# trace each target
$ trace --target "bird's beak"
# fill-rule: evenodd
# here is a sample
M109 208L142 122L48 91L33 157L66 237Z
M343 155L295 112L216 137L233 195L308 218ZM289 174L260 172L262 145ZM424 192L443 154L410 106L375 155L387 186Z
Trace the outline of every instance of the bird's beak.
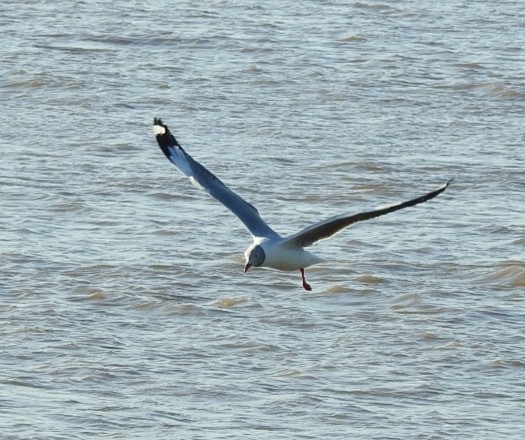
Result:
M247 263L244 268L244 269L245 274L250 268L251 266L252 268L252 264L251 263Z

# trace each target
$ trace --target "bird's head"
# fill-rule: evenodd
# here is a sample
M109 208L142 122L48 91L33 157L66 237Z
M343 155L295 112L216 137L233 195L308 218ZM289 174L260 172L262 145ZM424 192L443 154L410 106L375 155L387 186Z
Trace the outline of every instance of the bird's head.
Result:
M252 267L258 267L262 266L264 262L266 257L265 253L263 249L260 245L254 245L247 250L245 254L246 262L245 269L244 267L244 272L246 272Z

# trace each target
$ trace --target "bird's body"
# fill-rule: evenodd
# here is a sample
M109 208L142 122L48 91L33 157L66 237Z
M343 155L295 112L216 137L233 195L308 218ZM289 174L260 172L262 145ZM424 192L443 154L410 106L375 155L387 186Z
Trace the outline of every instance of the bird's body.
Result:
M254 240L254 244L247 249L245 253L246 261L249 261L249 256L253 248L258 245L262 248L265 254L265 258L262 267L267 267L283 271L294 271L306 268L323 261L323 260L312 253L300 247L290 245L285 238L279 237L262 238L258 237Z
M207 192L224 205L238 217L252 234L253 243L245 252L246 263L245 272L252 267L267 267L283 271L291 271L300 270L302 277L302 285L307 291L312 289L305 279L304 269L323 260L304 249L321 240L326 239L354 223L370 219L425 202L435 197L444 191L449 186L450 181L438 189L419 197L384 208L377 209L357 214L345 214L333 217L310 226L289 237L282 237L269 226L261 217L256 208L231 190L219 179L184 151L166 125L159 119L154 118L153 130L159 145L166 157L184 174L189 177L192 183L197 187Z

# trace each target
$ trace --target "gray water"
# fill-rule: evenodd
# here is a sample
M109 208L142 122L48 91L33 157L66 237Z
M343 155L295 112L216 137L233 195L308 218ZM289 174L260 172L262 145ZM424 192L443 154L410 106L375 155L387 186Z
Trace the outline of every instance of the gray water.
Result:
M0 258L0 438L7 439L167 438L174 439L492 439L525 438L525 10L521 1L304 1L47 1L33 2L4 1L0 6L1 63ZM163 117L186 150L252 203L273 228L285 235L334 214L364 210L423 194L454 178L451 188L430 203L357 225L311 249L327 261L305 271L314 291L303 291L299 274L260 270L242 274L243 253L252 238L228 210L195 188L161 155L151 131L153 116Z

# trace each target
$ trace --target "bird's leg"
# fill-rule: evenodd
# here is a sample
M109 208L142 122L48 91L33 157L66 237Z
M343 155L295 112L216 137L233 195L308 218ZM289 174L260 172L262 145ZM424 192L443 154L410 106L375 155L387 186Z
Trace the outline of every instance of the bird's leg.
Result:
M301 274L302 278L303 288L308 291L311 291L312 289L310 285L306 282L305 278L304 269L300 269Z

